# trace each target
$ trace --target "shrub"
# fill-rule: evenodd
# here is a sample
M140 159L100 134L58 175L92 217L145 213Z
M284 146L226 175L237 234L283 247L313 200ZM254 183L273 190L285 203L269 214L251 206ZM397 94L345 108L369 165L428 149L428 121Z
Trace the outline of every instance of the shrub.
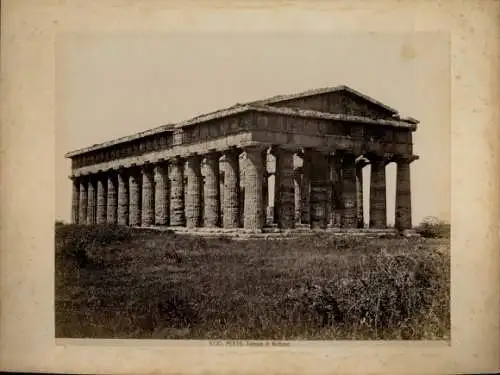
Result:
M449 238L451 229L450 224L447 223L434 217L425 217L416 229L417 233L419 233L422 237L431 238Z
M440 286L449 284L449 268L446 255L429 249L420 248L415 241L415 253L405 250L394 253L383 250L365 254L355 263L347 263L341 267L343 272L330 279L313 281L309 280L297 288L291 289L285 299L286 309L295 312L294 320L307 316L323 325L339 324L347 326L358 326L380 332L388 328L402 328L425 316L431 310L436 299L447 300L440 295L447 292Z

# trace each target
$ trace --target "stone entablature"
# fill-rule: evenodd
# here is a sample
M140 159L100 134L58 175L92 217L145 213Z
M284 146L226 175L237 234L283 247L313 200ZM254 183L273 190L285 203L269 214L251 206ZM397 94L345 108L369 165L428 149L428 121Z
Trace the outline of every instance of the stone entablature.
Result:
M372 165L370 200L370 226L381 228L386 227L385 165L390 162L397 163L396 225L402 229L411 227L410 163L419 157L412 154L412 134L418 122L411 118L403 119L392 109L349 88L342 87L328 90L322 89L311 94L290 95L236 106L197 117L177 124L167 125L131 136L68 153L67 157L72 158L73 206L72 218L75 223L101 223L106 222L137 226L166 225L194 228L202 226L260 230L265 225L274 225L286 229L301 225L317 228L335 227L354 228L364 225L362 215L361 169L368 164ZM275 193L269 194L269 177L274 179ZM294 165L297 159L302 160L301 165Z

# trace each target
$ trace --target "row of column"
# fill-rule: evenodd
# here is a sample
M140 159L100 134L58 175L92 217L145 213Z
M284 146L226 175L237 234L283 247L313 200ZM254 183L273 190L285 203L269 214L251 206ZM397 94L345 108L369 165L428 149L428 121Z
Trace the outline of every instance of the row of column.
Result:
M72 221L80 224L108 223L135 226L167 225L171 226L236 228L240 226L240 215L243 216L243 227L249 229L260 229L266 224L267 184L265 159L266 147L253 146L242 149L230 149L222 153L212 152L205 155L194 154L184 158L176 157L164 162L73 179ZM356 156L351 154L333 154L312 149L304 149L302 173L297 174L294 169L294 157L296 150L284 147L273 148L276 161L274 216L274 224L283 229L293 228L298 224L308 225L312 228L340 227L353 228L363 225L362 188L362 168L367 162L356 162ZM372 157L370 161L372 167L370 197L370 227L385 228L387 224L386 213L385 160ZM396 227L403 229L411 228L411 201L409 160L401 159L397 161L396 214ZM243 174L239 169L239 153L245 152ZM221 192L219 160L222 155L220 167L225 173ZM243 188L240 192L240 178ZM204 167L204 177L202 173L202 163Z

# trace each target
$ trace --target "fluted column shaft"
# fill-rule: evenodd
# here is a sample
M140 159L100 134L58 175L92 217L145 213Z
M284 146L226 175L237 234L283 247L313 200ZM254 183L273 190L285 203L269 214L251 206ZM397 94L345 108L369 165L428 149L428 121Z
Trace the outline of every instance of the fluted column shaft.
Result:
M87 224L91 225L96 223L96 185L92 175L88 181L88 198L87 219Z
M117 220L119 225L128 225L129 221L129 192L128 179L126 175L125 175L123 171L119 171L118 176L118 201L117 216L118 216Z
M357 225L357 213L356 174L355 156L351 154L347 154L343 156L342 167L342 175L343 189L342 193L343 197L343 207L342 226L346 228L355 228Z
M262 148L258 146L254 147L249 147L245 148L246 155L245 164L245 185L244 214L244 229L261 230L263 226L263 205L262 192L264 171L263 165Z
M327 217L328 185L330 182L328 172L328 156L324 153L313 149L312 154L312 163L313 167L311 173L311 183L310 204L311 210L310 214L311 228L326 228L327 224Z
M137 226L141 225L141 177L139 171L132 171L129 176L129 197L130 195L129 203L129 226Z
M167 165L161 164L157 164L154 169L155 193L155 225L168 225L169 207L169 200L168 177L168 169Z
M224 152L223 164L224 176L224 187L222 209L223 207L223 228L238 228L240 219L239 200L240 202L239 193L239 188L240 184L239 177L240 174L239 169L239 151L235 150L229 150Z
M86 182L84 178L79 181L79 191L80 189L79 198L79 214L78 223L81 224L85 224L87 221L88 196L88 189L87 180Z
M187 158L185 173L187 181L185 196L186 226L191 228L200 226L201 212L201 180L200 157L199 155L192 155Z
M294 184L294 169L293 160L294 152L291 150L283 148L278 148L275 153L276 157L276 170L278 177L277 195L278 207L278 226L283 229L293 228L295 223L294 216L295 218L295 207Z
M400 230L412 228L411 196L410 173L410 160L402 159L397 160L396 194L395 227Z
M141 169L142 179L142 203L141 226L149 226L154 225L155 212L154 203L154 178L152 168L146 166Z
M343 186L342 179L342 174L341 155L335 154L330 159L331 167L332 201L331 226L336 227L340 227L342 223L343 206L342 195Z
M311 215L310 206L311 179L312 161L312 149L305 149L303 156L303 169L301 189L301 224L310 224Z
M186 223L184 207L184 171L183 162L181 158L176 158L169 161L168 171L170 187L170 226L184 226Z
M212 152L205 157L205 181L203 198L204 196L204 227L217 227L220 223L220 188L219 177L220 173L219 168L219 163L220 153Z
M96 223L100 224L106 223L107 197L107 178L103 175L99 175L97 182L97 200Z
M117 190L118 186L116 176L114 173L110 173L107 178L107 210L106 215L107 219L107 223L113 224L117 224L117 217L118 197Z
M78 179L74 178L72 178L72 196L71 217L71 223L76 224L78 224L79 218L79 206L80 196L79 198L80 192L80 185Z
M387 226L386 203L386 177L385 164L384 160L380 158L372 159L371 168L370 195L370 227L377 228L384 228Z
M294 171L294 193L295 211L295 215L294 220L296 224L299 224L301 220L301 186L302 180L301 175L298 171Z
M364 215L363 198L364 200L363 193L363 169L366 164L362 160L356 164L356 199L357 205L356 203L357 228L364 228Z

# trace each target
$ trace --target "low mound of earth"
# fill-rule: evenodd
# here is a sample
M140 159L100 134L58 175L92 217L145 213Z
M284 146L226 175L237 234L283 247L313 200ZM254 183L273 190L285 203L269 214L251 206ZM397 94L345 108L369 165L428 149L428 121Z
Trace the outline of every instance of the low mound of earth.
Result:
M56 337L101 338L216 339L277 339L281 340L382 339L449 339L449 239L407 238L403 237L381 238L340 237L325 233L275 241L260 238L237 241L226 238L191 236L187 234L104 225L90 226L56 225L56 282L55 287Z

